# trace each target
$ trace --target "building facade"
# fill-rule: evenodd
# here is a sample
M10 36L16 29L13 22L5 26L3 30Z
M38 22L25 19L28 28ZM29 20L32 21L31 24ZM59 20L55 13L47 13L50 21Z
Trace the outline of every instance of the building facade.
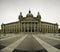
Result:
M2 24L1 27L2 34L3 33L16 33L27 32L25 33L30 32L30 33L34 32L37 33L35 32L46 33L57 33L58 31L58 24L48 23L50 22L45 22L41 21L41 14L40 16L39 11L36 17L35 18L31 12L30 10L27 15L25 16L27 17L23 17L22 13L20 12L19 16L18 17L19 21L6 24Z

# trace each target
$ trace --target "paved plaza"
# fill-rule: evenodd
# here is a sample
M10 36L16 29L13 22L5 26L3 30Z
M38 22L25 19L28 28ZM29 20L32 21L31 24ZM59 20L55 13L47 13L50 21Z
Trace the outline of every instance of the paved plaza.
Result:
M59 34L51 33L53 34L47 33L49 34L45 33L30 33L32 34L28 33L22 33L20 34L7 34L3 35L5 34L0 34L0 52L60 52L60 34Z

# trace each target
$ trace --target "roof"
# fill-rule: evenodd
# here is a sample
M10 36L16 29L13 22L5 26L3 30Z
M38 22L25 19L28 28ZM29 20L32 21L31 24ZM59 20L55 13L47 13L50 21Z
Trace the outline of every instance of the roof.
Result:
M5 24L4 25L15 24L13 23L18 23L18 20L17 22L13 22Z
M42 23L54 25L59 25L57 23L53 23L42 21L40 22ZM20 22L18 21L9 23L5 24L1 24L3 25L7 25L12 24ZM38 18L34 17L32 17L36 19ZM22 18L25 19L27 17Z
M58 25L59 24L47 22L41 21L43 23L54 25Z

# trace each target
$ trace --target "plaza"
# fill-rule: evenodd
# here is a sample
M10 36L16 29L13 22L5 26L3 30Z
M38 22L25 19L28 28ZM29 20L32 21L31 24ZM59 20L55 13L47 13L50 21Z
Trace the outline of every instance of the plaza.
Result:
M2 38L0 39L0 50L1 52L60 52L60 36L59 36L60 34L46 33L44 35L43 33L40 34L40 33L38 33L37 34L36 33L34 34L34 33L28 34L28 33L25 34L25 33L21 33L21 34L12 34L12 35L8 34L5 35L5 37L2 36ZM14 35L12 36L12 35ZM10 35L10 36L9 35Z

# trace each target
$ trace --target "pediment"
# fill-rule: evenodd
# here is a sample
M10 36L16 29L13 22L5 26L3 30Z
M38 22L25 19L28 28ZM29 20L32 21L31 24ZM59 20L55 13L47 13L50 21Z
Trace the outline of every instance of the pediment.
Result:
M23 21L38 21L36 18L32 17L27 17L23 19L21 20Z

